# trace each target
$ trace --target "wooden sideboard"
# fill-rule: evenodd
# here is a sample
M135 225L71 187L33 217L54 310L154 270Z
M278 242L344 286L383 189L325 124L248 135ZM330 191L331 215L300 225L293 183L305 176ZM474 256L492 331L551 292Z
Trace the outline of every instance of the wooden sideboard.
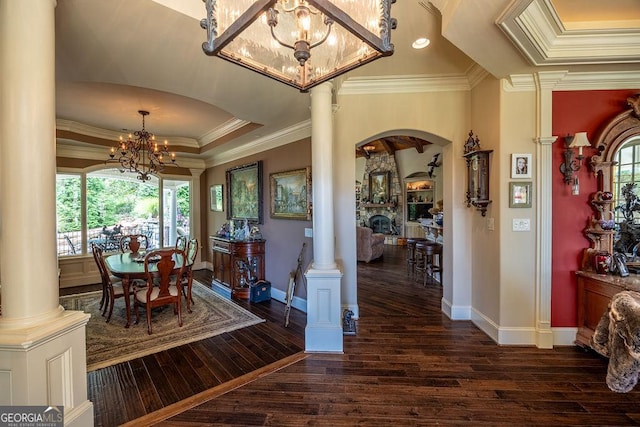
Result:
M578 331L576 337L576 344L583 346L590 346L590 340L602 316L608 309L608 305L612 297L617 293L626 290L640 291L640 275L632 274L625 278L618 276L607 274L598 274L594 272L578 271L576 273L578 277Z
M213 284L219 286L224 290L228 290L232 298L245 299L249 299L249 294L248 277L253 276L257 280L263 280L265 277L265 240L234 240L211 236L210 241L213 254ZM247 268L251 268L251 274L248 274Z

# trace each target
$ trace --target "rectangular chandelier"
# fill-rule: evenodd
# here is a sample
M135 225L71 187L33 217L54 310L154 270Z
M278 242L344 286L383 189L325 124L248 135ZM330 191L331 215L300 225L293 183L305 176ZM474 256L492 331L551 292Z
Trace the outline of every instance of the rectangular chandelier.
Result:
M297 88L304 92L314 86L381 57L393 55L394 48L390 41L390 31L396 27L396 20L390 17L390 9L395 0L205 0L207 16L201 20L201 27L207 31L207 40L202 46L206 55L217 56Z

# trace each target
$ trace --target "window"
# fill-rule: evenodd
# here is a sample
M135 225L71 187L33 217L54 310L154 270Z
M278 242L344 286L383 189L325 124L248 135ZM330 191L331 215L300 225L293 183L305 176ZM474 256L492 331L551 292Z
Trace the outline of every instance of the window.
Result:
M57 225L57 252L59 256L70 255L75 255L81 253L83 244L82 237L82 196L81 175L58 174L56 180L56 203Z
M143 234L148 236L151 247L173 246L178 232L189 236L190 224L190 181L162 180L153 176L150 181L142 182L132 174L122 174L116 169L106 169L86 174L84 188L82 174L57 174L58 256L81 255L89 253L92 242L98 244L106 251L118 251L120 237L127 234ZM83 198L86 199L86 209L83 209ZM159 197L164 184L163 198Z
M168 245L174 244L178 236L190 236L190 187L188 181L168 180L163 180L163 202L164 210L163 214L165 227L164 228L163 240Z
M635 138L630 140L621 147L615 155L615 160L617 163L612 170L612 191L614 195L613 207L618 206L625 201L622 191L623 187L630 183L636 183L635 193L638 194L640 181L640 139ZM622 222L624 218L620 210L616 209L614 212L616 223Z

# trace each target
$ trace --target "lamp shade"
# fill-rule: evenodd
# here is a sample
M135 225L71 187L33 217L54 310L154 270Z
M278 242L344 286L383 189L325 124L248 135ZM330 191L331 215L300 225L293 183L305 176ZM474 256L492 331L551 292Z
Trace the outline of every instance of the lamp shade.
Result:
M580 132L576 133L573 140L569 146L569 148L583 147L587 147L591 146L591 144L587 137L587 133L585 132Z
M582 153L583 147L590 147L591 145L590 141L587 138L587 133L585 132L580 132L576 133L573 140L569 146L569 148L573 148L578 147L579 151L579 156L582 156Z
M320 83L373 60L393 53L393 47L390 43L390 31L396 24L390 17L391 0L260 0L206 0L207 17L201 21L201 26L207 30L207 42L203 43L205 54L217 56L275 79L304 91Z

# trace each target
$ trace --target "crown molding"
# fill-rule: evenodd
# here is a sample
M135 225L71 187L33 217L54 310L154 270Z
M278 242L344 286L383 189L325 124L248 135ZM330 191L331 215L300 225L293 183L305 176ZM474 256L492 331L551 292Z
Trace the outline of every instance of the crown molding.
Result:
M488 76L491 74L479 65L473 62L473 65L467 70L466 74L469 84L472 89L474 88Z
M275 148L307 138L311 137L311 121L310 119L280 130L271 134L241 145L232 149L227 150L222 153L215 154L204 162L207 168L213 167Z
M531 63L536 66L555 65L572 65L624 63L640 63L640 29L636 28L626 29L622 28L592 29L588 31L581 29L568 29L564 27L550 0L534 0L529 3L515 1L495 23L503 31Z
M60 130L64 130L89 137L94 138L98 138L114 142L114 144L118 141L123 132L117 132L63 119L56 119L56 129ZM172 146L177 146L188 147L198 149L200 148L199 142L193 138L179 137L174 136L170 137L164 137L160 135L156 135L157 140L168 140ZM78 138L77 141L82 142L87 142Z
M533 74L520 74L512 75L507 79L502 80L502 89L507 92L532 91L536 91L536 77L547 82L551 82L552 90L603 90L640 89L640 71L602 72L580 72L557 71L553 72L544 72Z
M56 157L60 157L89 160L106 161L108 156L103 147L95 148L87 146L80 146L80 145L63 141L59 141L56 145ZM204 159L181 157L176 162L180 167L187 168L204 168L205 164ZM110 167L114 167L112 163ZM107 167L106 162L104 167Z
M377 94L402 93L446 92L449 91L467 91L471 90L471 86L466 75L396 75L394 76L364 77L348 78L342 85L338 93L340 95L354 95Z
M206 133L199 138L200 146L203 146L227 135L238 130L247 125L251 124L252 122L235 118L233 118L224 123L220 126Z

